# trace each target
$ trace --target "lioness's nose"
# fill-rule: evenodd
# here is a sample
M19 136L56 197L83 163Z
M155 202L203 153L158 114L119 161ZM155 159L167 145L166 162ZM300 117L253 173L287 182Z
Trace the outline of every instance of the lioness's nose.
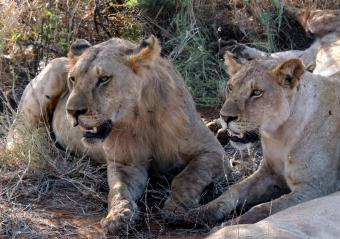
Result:
M237 116L227 116L220 114L221 118L226 122L227 126L229 122L239 119L238 118Z
M79 109L69 109L68 107L67 112L77 120L79 116L80 115L85 114L88 110L87 108Z

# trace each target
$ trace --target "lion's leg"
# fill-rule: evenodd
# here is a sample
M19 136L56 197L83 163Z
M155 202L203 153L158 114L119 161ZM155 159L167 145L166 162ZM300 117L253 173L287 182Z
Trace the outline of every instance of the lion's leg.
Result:
M314 146L313 150L307 153L304 151L299 155L292 155L298 159L293 163L286 165L285 172L285 179L290 188L291 192L269 202L257 205L241 216L233 221L236 223L253 223L263 219L270 215L287 208L306 201L329 194L336 191L337 181L337 167L332 167L338 163L338 158L331 156L333 151L335 156L339 149L337 146L319 144L318 146ZM321 148L327 152L326 154L323 153Z
M181 213L191 208L197 207L199 205L200 195L206 186L219 179L218 177L222 178L224 174L223 173L223 155L215 153L207 153L197 157L196 159L191 160L189 164L185 167L183 171L174 178L171 185L171 192L169 197L166 201L164 206L164 210L165 216L169 216L175 213Z
M203 224L207 223L211 225L215 224L233 211L236 207L245 205L245 203L250 204L254 204L268 200L277 194L281 194L285 186L280 179L273 175L271 171L264 165L260 165L262 166L252 175L240 182L233 185L219 197L209 203L191 211L186 216L185 220Z
M108 198L108 215L102 219L101 224L104 229L112 233L115 233L121 230L127 230L127 226L135 221L138 216L138 209L135 201L141 196L145 188L147 180L147 167L144 165L139 166L131 165L119 164L112 161L108 161L107 169L108 173L108 180L110 192Z
M66 91L67 85L67 77L68 71L67 66L68 62L67 58L58 58L53 60L40 72L38 76L31 81L26 87L20 101L16 118L10 131L8 137L7 148L10 149L14 147L14 143L20 143L20 131L22 131L29 127L36 127L49 122L60 96Z

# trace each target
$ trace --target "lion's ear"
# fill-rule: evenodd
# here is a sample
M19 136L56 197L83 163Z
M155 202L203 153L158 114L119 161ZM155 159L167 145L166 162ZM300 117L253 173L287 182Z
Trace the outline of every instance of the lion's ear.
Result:
M291 59L284 62L278 66L273 70L275 77L280 85L288 85L292 89L298 85L300 78L303 74L305 70L303 69L305 69L304 65L300 59Z
M246 59L239 59L232 53L228 51L227 50L224 56L224 60L225 64L227 67L227 71L229 75L233 75L237 73L240 69L245 60Z
M158 40L155 36L151 35L148 39L145 40L134 50L132 52L128 57L128 61L134 71L137 72L143 67L146 67L153 63L155 59L156 59L160 56L161 48Z
M73 65L74 65L78 59L83 53L84 51L90 47L91 47L91 44L87 41L83 39L77 39L76 41L71 44L68 55L68 58L72 66Z

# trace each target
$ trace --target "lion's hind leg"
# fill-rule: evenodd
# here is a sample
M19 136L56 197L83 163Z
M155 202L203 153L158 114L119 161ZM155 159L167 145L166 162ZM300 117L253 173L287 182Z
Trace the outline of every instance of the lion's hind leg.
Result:
M49 120L58 101L60 96L66 91L67 85L68 63L67 58L58 58L53 60L43 69L41 73L28 84L24 91L23 95L19 104L18 114L20 117L24 117L25 121L35 125L39 124L42 120Z

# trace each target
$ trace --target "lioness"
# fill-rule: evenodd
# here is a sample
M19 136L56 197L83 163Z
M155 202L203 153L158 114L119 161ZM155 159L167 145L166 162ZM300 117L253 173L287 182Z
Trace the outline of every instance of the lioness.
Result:
M305 69L316 74L328 77L340 73L340 10L306 10L290 9L305 30L305 31L314 36L316 36L316 39L310 47L304 50L293 50L271 53L264 52L252 47L232 41L225 41L229 46L223 47L220 49L231 51L240 62L247 62L247 60L258 59L266 59L271 58L280 60L296 58L301 59L306 67ZM241 152L246 148L246 144L244 144L244 139L234 138L229 139L229 142ZM247 142L257 141L257 132L255 131L250 134L248 133ZM229 138L222 128L217 135L219 139ZM215 127L216 131L222 127L220 120L218 120L209 127ZM229 69L229 73L233 74L232 69ZM228 142L226 139L220 142Z
M242 181L233 185L217 199L197 209L190 211L189 220L213 224L227 216L237 207L258 204L233 221L239 223L253 223L281 210L302 202L325 195L336 191L340 161L340 80L337 74L328 78L305 71L301 59L262 59L238 62L233 55L226 53L225 60L231 77L225 90L226 100L220 112L226 128L231 138L247 140L249 133L256 129L260 129L264 160L258 170L254 174ZM278 198L267 203L267 201L278 196Z
M50 120L57 142L75 152L88 154L93 158L106 161L110 192L108 198L108 214L101 222L102 226L110 232L117 232L127 224L133 222L138 216L136 201L141 195L146 185L150 165L162 172L173 167L186 167L171 183L172 191L164 206L165 211L176 212L197 206L203 189L209 184L229 172L229 163L224 164L224 150L210 131L203 123L195 109L193 101L181 77L174 69L171 63L160 56L161 49L157 39L152 36L138 46L126 40L115 38L92 47L86 40L79 40L72 44L67 58L54 59L27 87L21 99L16 129L22 127L24 122L37 125ZM11 138L19 138L18 130L14 130Z

